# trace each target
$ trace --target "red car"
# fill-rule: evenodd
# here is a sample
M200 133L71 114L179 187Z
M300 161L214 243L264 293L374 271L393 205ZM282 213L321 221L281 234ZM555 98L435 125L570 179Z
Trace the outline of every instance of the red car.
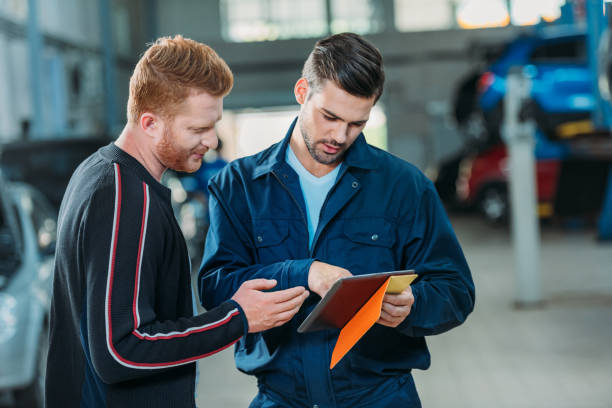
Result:
M488 220L498 222L507 218L509 209L507 188L508 178L508 160L506 146L501 143L477 154L465 158L460 164L457 182L457 197L459 202L467 206L475 206L479 208ZM536 162L537 182L538 212L541 217L550 217L553 213L553 206L557 191L561 161L557 159L538 159Z

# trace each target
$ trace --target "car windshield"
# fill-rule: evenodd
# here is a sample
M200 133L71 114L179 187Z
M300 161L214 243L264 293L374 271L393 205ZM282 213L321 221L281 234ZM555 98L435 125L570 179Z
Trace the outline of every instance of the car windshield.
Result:
M572 38L545 42L534 48L530 55L530 62L535 63L586 63L587 56L586 53L586 43L584 37L574 37Z

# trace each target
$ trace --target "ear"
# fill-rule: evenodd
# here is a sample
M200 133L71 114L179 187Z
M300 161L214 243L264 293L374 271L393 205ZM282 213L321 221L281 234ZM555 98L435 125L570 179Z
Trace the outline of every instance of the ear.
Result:
M150 136L157 137L163 130L163 124L160 118L156 115L150 112L145 112L141 114L139 121L139 125L142 131L143 131Z
M303 105L306 101L306 100L308 93L309 88L308 81L304 78L300 78L296 83L294 87L294 94L297 102L301 105Z

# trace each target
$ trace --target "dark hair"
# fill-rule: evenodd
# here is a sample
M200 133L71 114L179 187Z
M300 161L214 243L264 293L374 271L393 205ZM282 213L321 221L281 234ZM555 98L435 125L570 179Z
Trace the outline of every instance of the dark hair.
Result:
M362 37L353 33L343 33L330 36L317 42L305 63L302 72L302 77L306 78L310 87L314 92L318 91L326 80L331 80L342 89L353 95L368 98L376 95L376 102L383 92L384 76L382 57L378 49Z

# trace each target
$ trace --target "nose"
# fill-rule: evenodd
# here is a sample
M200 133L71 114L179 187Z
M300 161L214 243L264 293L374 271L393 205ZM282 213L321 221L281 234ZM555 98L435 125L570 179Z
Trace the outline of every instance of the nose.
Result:
M337 123L337 125L334 130L333 134L333 138L336 143L339 144L343 144L347 141L349 127L347 123Z
M219 140L215 128L212 128L210 131L205 133L202 138L201 143L202 145L206 146L209 150L213 150L217 149Z

